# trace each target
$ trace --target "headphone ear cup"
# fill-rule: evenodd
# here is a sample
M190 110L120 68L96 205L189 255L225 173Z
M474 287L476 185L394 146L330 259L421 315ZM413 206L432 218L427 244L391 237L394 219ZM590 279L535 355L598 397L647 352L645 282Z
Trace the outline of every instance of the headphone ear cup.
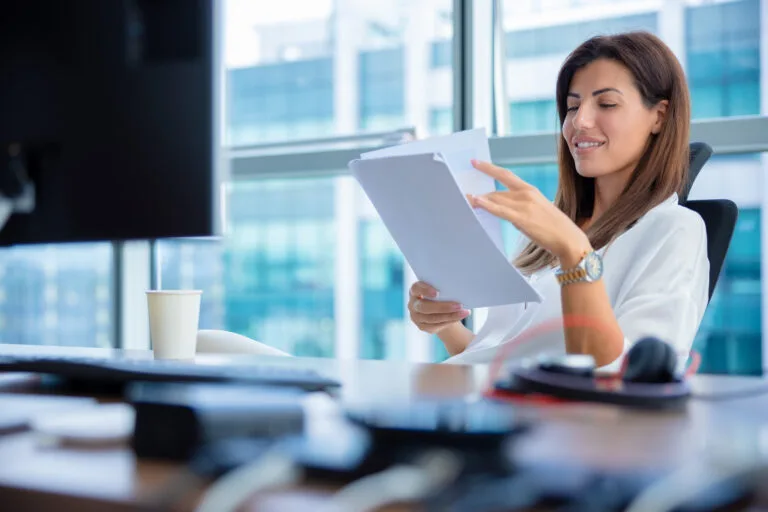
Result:
M628 353L626 368L622 377L624 381L646 383L666 383L675 381L675 371L677 364L677 356L673 348L668 344L654 337L646 337L635 343Z

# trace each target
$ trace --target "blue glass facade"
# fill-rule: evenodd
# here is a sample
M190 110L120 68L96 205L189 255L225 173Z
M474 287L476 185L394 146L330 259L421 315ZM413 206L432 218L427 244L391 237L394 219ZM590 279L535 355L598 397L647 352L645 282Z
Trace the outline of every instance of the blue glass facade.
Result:
M759 114L761 110L760 99L760 4L758 0L742 0L738 1L691 7L686 9L686 49L687 71L692 101L692 114L694 118L704 118ZM761 245L760 208L740 209L735 233L715 292L694 345L702 354L702 371L721 373L761 374L762 370ZM750 155L729 157L715 155L711 161L734 167L754 157Z
M453 124L453 114L451 108L431 108L429 114L429 130L430 134L435 135L447 134L452 132Z
M112 264L112 252L110 244L80 244L44 247L26 246L3 249L0 253L0 343L61 345L68 346L112 346L114 339Z
M740 209L739 218L724 266L721 272L717 287L696 339L695 347L702 355L701 371L711 373L731 373L760 375L762 371L762 359L760 237L761 220L759 208Z
M506 34L505 42L506 56L513 59L530 58L553 54L567 54L588 38L599 34L623 32L633 30L646 30L652 32L657 32L657 13L648 13L608 19L590 20L577 23L511 31Z
M521 101L514 101L510 103L510 134L515 135L519 135L538 132L553 132L559 130L559 119L557 113L556 103L553 98L545 100Z
M227 112L229 127L228 131L229 143L234 146L257 143L272 140L284 140L290 138L307 138L326 133L333 127L334 115L333 80L333 60L329 58L276 63L231 70L228 71Z
M227 329L246 335L298 355L313 356L334 356L334 290L336 226L334 220L334 179L307 179L303 180L269 180L237 183L232 192L230 206L232 223L230 239L226 242L223 266L225 294L225 325Z
M405 124L404 109L405 100L404 81L404 47L362 52L359 56L359 91L360 95L359 116L360 128L364 130L384 130L401 128Z
M403 289L404 275L404 260L397 247L383 224L377 220L362 220L358 225L360 265L360 294L362 298L362 324L361 357L373 359L392 359L405 360L404 325L406 314Z
M692 100L693 118L704 118L760 114L760 21L761 17L759 0L741 0L686 8L686 48L687 70Z
M452 58L453 52L452 50L453 40L444 40L442 41L436 41L431 44L430 63L430 67L434 69L440 68L451 67L452 65Z

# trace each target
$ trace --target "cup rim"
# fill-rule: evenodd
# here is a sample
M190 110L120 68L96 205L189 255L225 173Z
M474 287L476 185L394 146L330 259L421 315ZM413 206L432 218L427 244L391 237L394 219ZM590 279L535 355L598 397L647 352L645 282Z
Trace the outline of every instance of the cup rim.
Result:
M204 292L201 290L147 290L144 292L148 295L199 295Z

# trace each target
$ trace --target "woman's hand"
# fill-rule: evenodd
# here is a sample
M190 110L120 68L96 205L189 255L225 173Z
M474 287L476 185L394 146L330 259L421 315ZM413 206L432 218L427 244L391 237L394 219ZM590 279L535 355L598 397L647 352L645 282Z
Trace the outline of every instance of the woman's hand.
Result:
M421 330L428 333L436 334L453 324L459 322L469 315L469 311L463 308L461 304L454 302L439 302L431 299L436 299L439 292L426 283L420 281L413 284L410 290L410 295L408 306L411 320Z
M558 258L564 268L577 265L586 251L590 250L590 243L585 233L535 187L529 184L510 171L490 163L472 160L472 164L475 168L498 181L507 187L508 191L490 193L479 196L468 196L471 206L482 208L494 215L511 223L532 241Z

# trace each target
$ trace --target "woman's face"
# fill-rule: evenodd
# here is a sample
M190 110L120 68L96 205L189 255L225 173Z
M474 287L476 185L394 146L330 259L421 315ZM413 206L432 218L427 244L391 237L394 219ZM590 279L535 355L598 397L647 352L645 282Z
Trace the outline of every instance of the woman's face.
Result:
M640 93L634 83L634 78L628 69L618 62L607 59L598 59L577 71L572 78L567 99L567 113L562 129L562 133L574 160L577 172L582 176L596 178L618 173L629 175L636 167L645 150L652 133L658 133L667 104L666 99L649 109L644 104Z

